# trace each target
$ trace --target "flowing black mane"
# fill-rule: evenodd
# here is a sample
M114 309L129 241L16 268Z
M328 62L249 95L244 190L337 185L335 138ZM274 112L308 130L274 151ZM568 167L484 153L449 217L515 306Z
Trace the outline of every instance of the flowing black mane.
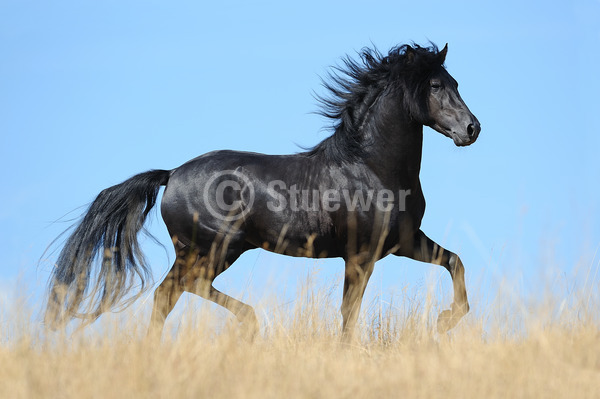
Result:
M359 54L359 60L355 60L347 56L342 59L344 65L334 67L334 72L329 75L327 80L323 80L323 85L329 92L329 96L316 96L321 105L320 115L335 121L331 127L333 134L305 153L310 157L319 154L339 162L354 160L361 157L364 146L362 128L369 113L370 107L385 89L397 90L403 94L404 112L415 120L424 123L427 118L427 106L424 92L428 78L433 70L442 66L445 57L432 42L431 47L422 47L418 45L402 45L392 48L386 56L374 48L363 48Z

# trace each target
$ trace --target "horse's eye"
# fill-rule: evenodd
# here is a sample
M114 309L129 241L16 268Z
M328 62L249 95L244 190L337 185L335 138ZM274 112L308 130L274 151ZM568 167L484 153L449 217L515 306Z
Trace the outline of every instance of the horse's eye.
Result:
M431 88L437 89L441 88L441 82L437 80L432 80L430 83Z

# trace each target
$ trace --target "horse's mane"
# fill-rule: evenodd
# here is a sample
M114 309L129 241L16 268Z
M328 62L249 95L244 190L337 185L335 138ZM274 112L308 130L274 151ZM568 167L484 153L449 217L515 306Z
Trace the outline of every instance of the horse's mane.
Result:
M440 52L435 44L431 43L431 47L422 47L418 45L400 45L391 49L387 55L383 55L375 48L363 48L359 53L359 60L355 60L347 56L342 59L344 65L334 67L327 80L322 81L330 96L316 96L321 105L319 114L334 121L331 127L333 134L304 154L311 156L323 154L328 158L341 162L354 160L360 158L364 150L362 128L371 106L382 92L391 84L393 89L403 92L404 111L414 120L424 122L427 114L424 92L430 73L444 64L445 52Z

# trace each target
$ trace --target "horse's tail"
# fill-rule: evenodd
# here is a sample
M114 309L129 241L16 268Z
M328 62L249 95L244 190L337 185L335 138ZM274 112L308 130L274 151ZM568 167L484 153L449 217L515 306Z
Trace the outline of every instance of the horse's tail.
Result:
M45 319L46 323L53 328L59 327L73 317L80 317L93 321L103 313L119 305L127 306L147 289L147 280L152 276L138 244L137 237L151 208L155 205L160 186L167 185L171 171L161 170L152 170L137 175L119 184L102 191L93 202L67 241L59 255L49 285L49 293ZM138 289L136 294L126 297L136 284ZM87 302L85 308L81 309L83 301Z

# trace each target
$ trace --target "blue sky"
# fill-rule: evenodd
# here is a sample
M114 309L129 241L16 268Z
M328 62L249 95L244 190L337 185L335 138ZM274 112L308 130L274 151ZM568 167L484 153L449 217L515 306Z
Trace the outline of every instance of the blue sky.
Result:
M447 70L459 81L462 97L482 124L480 139L470 148L458 148L448 139L426 127L421 178L428 205L422 228L429 236L460 254L467 268L468 285L475 293L492 289L503 279L514 283L516 295L527 295L541 281L573 285L584 270L598 271L599 222L600 141L596 119L600 113L600 55L600 2L587 0L575 2L508 1L504 2L251 2L65 1L45 2L0 0L0 167L3 172L0 200L0 283L4 296L16 291L38 306L53 258L37 263L45 248L70 223L54 221L77 216L99 191L140 172L155 168L171 169L198 155L216 149L235 149L275 154L296 152L327 137L326 121L311 112L318 110L314 95L324 93L319 80L345 54L353 55L364 46L376 45L382 51L405 42L448 44ZM259 251L250 251L216 282L228 292L239 293L250 285L250 298L270 289L292 292L300 279L312 270L323 281L342 275L342 262L284 258ZM449 277L435 267L397 258L385 258L376 269L370 294L420 285L432 275L441 282L439 295L450 294ZM149 243L144 246L158 281L174 258L163 222L157 214L149 229L167 246L170 259L161 248Z

